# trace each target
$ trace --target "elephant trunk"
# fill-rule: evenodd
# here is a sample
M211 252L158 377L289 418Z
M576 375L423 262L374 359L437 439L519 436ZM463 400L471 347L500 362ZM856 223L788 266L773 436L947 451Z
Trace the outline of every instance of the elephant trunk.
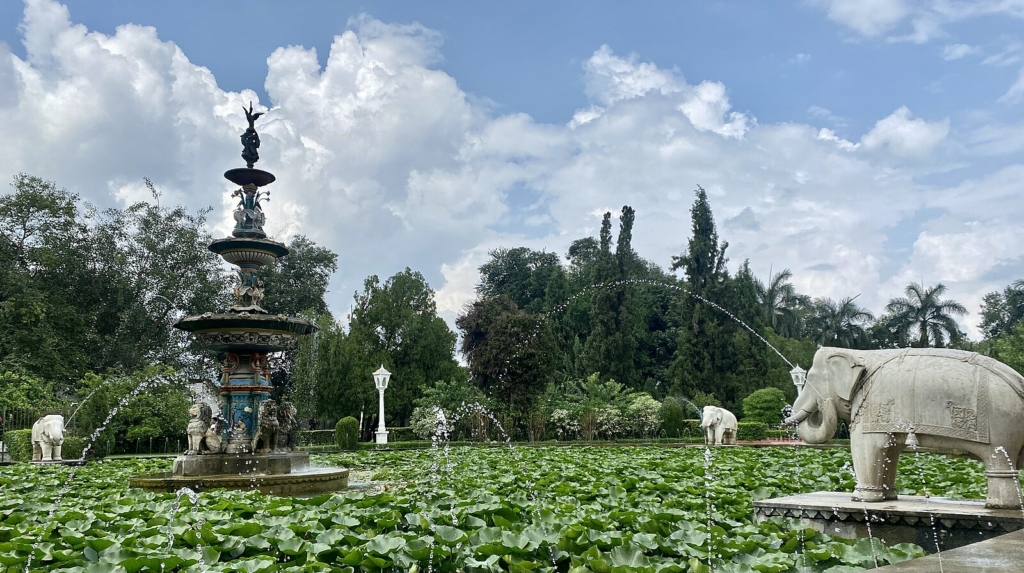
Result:
M799 423L797 430L798 436L807 443L817 444L826 442L834 436L838 426L838 416L836 406L832 399L825 399L817 402L817 410L810 413Z

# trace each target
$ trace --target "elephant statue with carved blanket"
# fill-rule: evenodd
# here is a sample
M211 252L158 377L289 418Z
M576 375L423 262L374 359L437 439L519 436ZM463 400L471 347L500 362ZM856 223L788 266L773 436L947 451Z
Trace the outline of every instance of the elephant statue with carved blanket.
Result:
M834 436L839 418L850 422L850 443L857 485L852 498L856 501L876 502L897 499L895 480L899 457L906 448L939 451L961 450L984 463L988 485L987 508L1020 508L1017 479L1024 451L1024 378L1011 368L991 358L971 352L945 349L856 350L825 347L817 350L805 384L786 423L799 423L797 433L807 443L824 443Z

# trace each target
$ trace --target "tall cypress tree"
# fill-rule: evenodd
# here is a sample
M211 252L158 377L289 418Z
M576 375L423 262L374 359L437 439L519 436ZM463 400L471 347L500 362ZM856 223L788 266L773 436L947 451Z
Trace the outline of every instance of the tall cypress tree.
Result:
M724 364L730 360L732 352L729 328L724 325L722 314L696 297L715 302L720 300L729 277L726 264L725 252L729 243L720 241L705 190L698 186L695 202L691 210L692 232L685 251L672 259L672 271L682 269L685 275L684 284L691 296L684 295L679 305L679 330L677 348L672 367L673 391L690 396L697 390L713 394L725 400L726 388L719 388Z

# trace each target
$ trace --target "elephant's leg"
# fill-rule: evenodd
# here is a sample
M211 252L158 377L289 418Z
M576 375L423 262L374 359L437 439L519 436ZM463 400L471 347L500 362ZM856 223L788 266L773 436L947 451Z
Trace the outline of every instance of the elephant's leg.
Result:
M725 430L723 426L720 425L715 427L715 445L721 445L725 443L723 441Z
M984 451L981 459L985 460L986 470L985 474L988 482L986 504L987 508L1021 509L1024 505L1018 479L1017 460L1002 447L994 450Z
M32 461L42 461L42 451L40 443L37 441L33 441L32 446L33 450Z
M893 443L885 452L885 471L882 482L883 492L883 496L885 500L894 500L898 498L897 491L895 484L897 473L899 457L905 447L903 444L897 444Z
M62 444L54 444L52 447L52 459L56 461L62 461L61 453L62 451Z
M41 454L42 454L41 461L52 461L52 444L45 442L40 442Z
M857 484L853 496L854 501L877 502L885 500L882 486L888 467L886 460L886 453L889 446L889 435L881 433L864 433L857 429L851 435L851 451Z

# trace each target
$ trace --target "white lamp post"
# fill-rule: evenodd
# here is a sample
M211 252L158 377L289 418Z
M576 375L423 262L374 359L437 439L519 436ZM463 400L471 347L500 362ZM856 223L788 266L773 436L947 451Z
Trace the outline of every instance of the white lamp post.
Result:
M806 371L798 366L797 364L790 372L792 380L798 391L798 396L802 391L805 385L806 381Z
M376 433L376 444L381 445L386 445L388 432L385 427L384 414L384 392L388 385L391 373L384 368L383 363L380 368L373 373L375 385L379 393L379 422L378 429Z

